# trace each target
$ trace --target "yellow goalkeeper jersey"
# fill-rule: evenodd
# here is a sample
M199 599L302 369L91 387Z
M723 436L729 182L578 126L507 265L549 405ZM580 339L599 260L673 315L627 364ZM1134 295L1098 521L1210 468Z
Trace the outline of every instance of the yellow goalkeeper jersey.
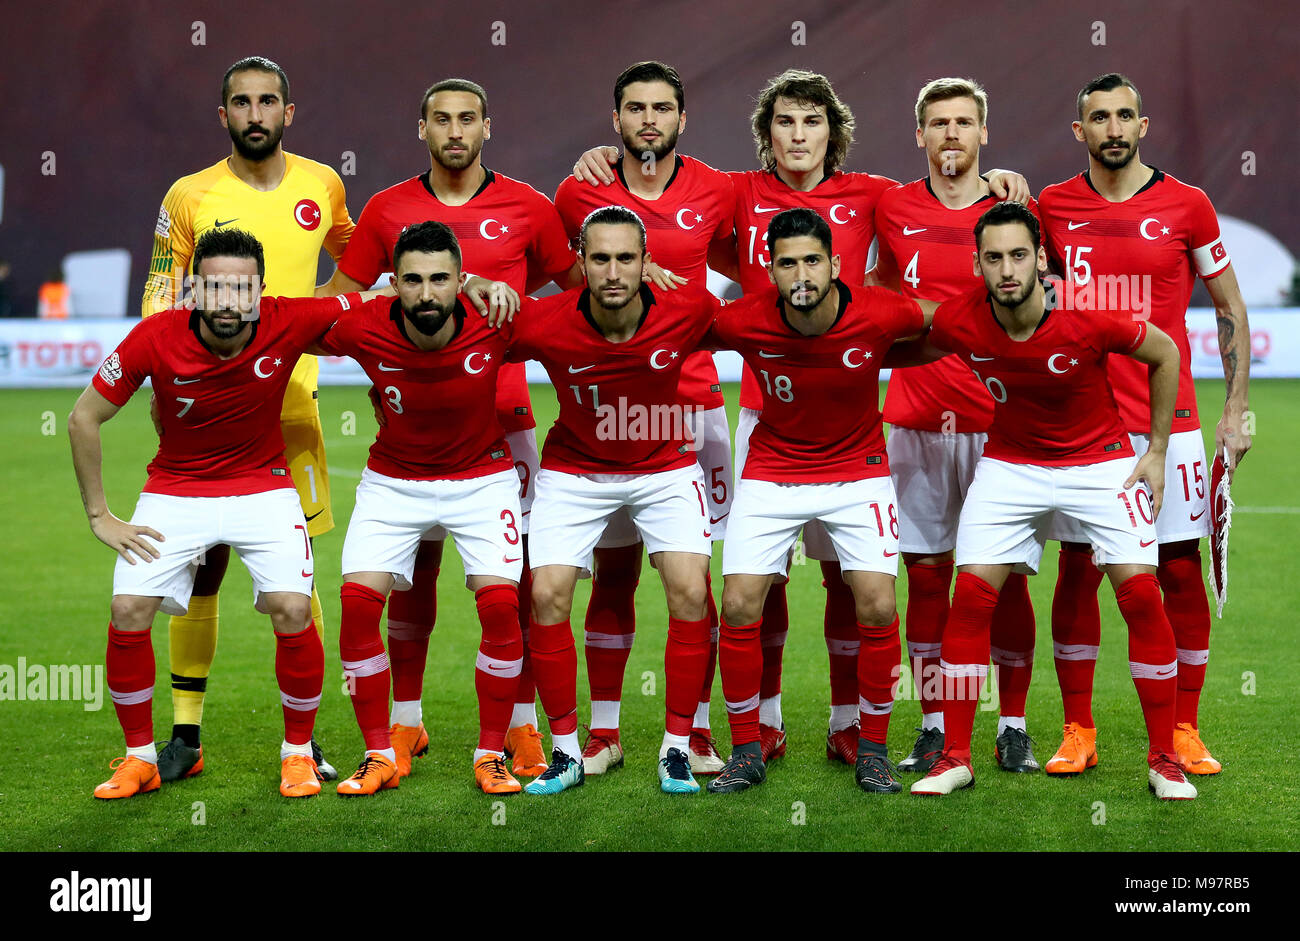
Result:
M198 239L211 228L231 226L250 232L262 242L265 258L264 294L275 296L311 296L315 289L320 251L324 248L337 262L355 226L347 211L343 183L332 167L285 152L285 176L273 191L258 191L237 177L224 159L210 167L177 180L165 195L157 220L150 270L143 297L143 317L176 305ZM284 400L281 418L285 421L312 419L318 413L315 400L319 370L315 356L303 355L296 366Z

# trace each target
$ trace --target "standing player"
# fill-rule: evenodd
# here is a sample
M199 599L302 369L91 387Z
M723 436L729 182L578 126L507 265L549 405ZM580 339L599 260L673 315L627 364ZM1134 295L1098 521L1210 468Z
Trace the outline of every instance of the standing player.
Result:
M1227 399L1215 433L1216 448L1233 470L1252 443L1242 423L1248 404L1250 350L1247 312L1221 236L1215 212L1204 192L1140 161L1138 144L1149 128L1137 89L1127 77L1112 72L1092 80L1079 93L1074 135L1089 148L1089 169L1075 178L1044 189L1041 204L1048 254L1075 298L1125 289L1160 328L1174 337L1183 358L1166 466L1165 512L1156 524L1160 546L1158 577L1178 648L1178 687L1174 742L1182 769L1193 774L1216 774L1221 768L1200 739L1198 709L1208 658L1210 618L1198 545L1210 531L1208 471L1191 372L1185 314L1196 275L1202 278L1216 308ZM1064 740L1046 768L1048 773L1072 775L1096 764L1096 726L1091 712L1092 682L1101 630L1096 594L1101 577L1077 528L1061 520L1051 536L1063 540L1052 616L1056 664L1064 705ZM1112 356L1109 372L1123 424L1139 454L1145 449L1150 406L1141 366Z
M455 78L437 82L422 95L418 133L429 149L430 170L373 195L362 211L355 233L331 283L332 291L343 291L371 285L390 264L399 233L409 225L431 219L445 223L458 238L466 271L509 284L519 295L553 280L563 289L580 283L581 274L553 205L530 186L483 167L481 151L491 132L485 89L473 82ZM402 776L410 773L412 757L427 750L428 736L422 721L421 696L429 641L436 619L436 585L446 534L442 527L433 527L421 543L409 589L396 591L389 599L388 631L394 696L391 731ZM521 527L526 552L533 488L538 466L535 426L523 363L507 365L497 373L497 414L508 440L520 479ZM537 775L546 769L540 734L536 731L535 688L526 651L507 742L515 774ZM526 617L529 570L525 560L520 595Z
M183 615L191 599L198 559L219 543L234 546L252 575L258 611L269 614L276 637L276 672L284 714L280 792L287 797L310 797L321 790L310 740L323 682L323 647L310 612L314 562L306 524L287 466L279 423L281 403L297 359L357 297L308 300L259 299L265 268L262 245L245 231L223 227L204 234L193 249L196 309L162 311L138 324L107 359L74 408L68 426L76 474L93 534L118 552L106 662L107 681L126 740L127 756L114 763L114 776L95 789L95 796L114 800L161 787L151 714L155 668L150 629L158 608ZM147 378L153 382L163 434L131 523L116 518L107 507L103 490L100 426L115 415Z
M1156 578L1155 522L1163 489L1164 457L1177 386L1178 350L1165 333L1127 310L1079 312L1067 306L1049 308L1039 273L1047 267L1036 217L1020 203L1006 202L989 209L975 226L976 257L985 285L941 304L930 330L929 345L969 360L996 403L988 438L961 510L956 551L957 585L942 642L940 665L944 681L945 748L926 776L911 787L914 794L939 795L972 785L971 734L980 688L988 670L990 625L1002 585L1014 567L1036 572L1054 511L1078 521L1106 567L1129 632L1129 662L1148 731L1148 785L1161 799L1190 799L1197 796L1173 757L1173 709L1177 667L1172 630L1165 615ZM1108 354L1127 355L1150 368L1150 450L1139 460L1123 430L1105 372Z
M958 515L992 420L993 399L965 362L955 355L891 375L883 413L891 428L888 447L898 498L901 548L908 581L906 638L922 712L921 732L911 752L899 765L899 771L926 772L943 748L943 719L938 661L943 628L948 615ZM874 215L879 249L871 279L913 297L947 300L980 284L971 267L974 225L995 199L979 169L979 150L987 141L987 98L983 88L970 79L940 78L923 86L916 101L916 142L928 157L928 177L889 190L880 199ZM1026 576L1016 573L1007 577L992 625L992 660L997 664L1001 710L994 753L1002 769L1014 772L1039 771L1025 724L1025 707L1033 660L1035 622Z
M265 245L268 293L280 296L310 296L315 292L317 268L322 248L337 260L352 231L342 183L334 169L282 150L283 129L292 123L295 111L284 70L264 57L248 57L233 64L224 75L218 116L233 142L231 155L209 168L178 180L167 192L158 216L149 277L144 291L143 310L145 317L179 303L181 284L200 236L235 223ZM174 723L171 738L158 757L163 781L195 775L203 770L200 728L208 675L215 655L218 617L218 592L229 558L229 547L220 544L208 552L198 573L187 613L170 619L169 628ZM299 358L282 406L281 423L288 465L312 538L333 529L329 483L317 403L318 362L310 355ZM328 779L337 776L313 743L319 768ZM313 619L323 624L319 596L313 587L311 597Z
M590 212L613 203L629 209L646 222L648 254L655 262L658 285L669 287L688 281L701 290L707 284L706 264L712 247L731 233L732 186L726 175L676 150L678 135L685 128L684 87L676 70L660 62L639 62L624 70L614 84L613 126L625 145L612 186L595 188L569 176L558 187L554 200L573 243ZM585 649L592 703L591 731L583 756L586 774L599 774L623 762L619 720L624 673L635 633L635 595L642 559L641 539L626 513L620 513L596 547L592 592L584 623ZM730 431L716 369L710 352L692 353L683 367L679 402L691 418L697 458L709 490L709 518L714 540L724 539L731 500L731 456ZM715 774L723 765L710 736L709 706L716 656L715 635L704 685L699 692L690 750L692 769L698 773ZM716 632L717 614L710 584L707 600L712 631Z
M409 585L422 534L437 524L452 532L464 561L467 587L474 592L482 633L475 673L480 719L479 741L473 757L476 782L485 793L512 793L521 790L501 757L523 659L517 590L522 564L518 477L494 407L497 379L510 331L493 329L477 316L469 316L457 297L461 268L459 243L446 225L431 221L407 227L398 238L392 262L397 299L378 298L334 326L319 345L324 352L355 357L378 388L384 418L357 491L357 501L344 543L340 652L367 751L357 773L337 786L341 795L360 795L398 786L400 777L389 727L389 664L378 626L385 599L394 587Z
M672 794L697 792L689 761L690 736L710 650L706 595L711 542L706 482L692 452L694 444L677 391L683 364L709 328L720 303L704 289L694 286L659 293L642 284L646 231L636 213L612 205L593 212L581 227L580 246L588 287L525 304L515 324L510 358L540 360L560 393L560 414L544 445L532 526L533 589L530 643L541 700L549 721L554 746L549 769L524 790L535 795L555 793L584 783L584 764L576 733L576 653L569 619L575 585L610 518L625 506L665 586L669 619L665 660L666 730L657 764L661 789Z
M857 670L860 736L855 745L856 781L867 792L896 792L902 789L887 758L886 741L900 654L894 587L898 550L898 524L878 405L879 367L895 340L919 333L927 322L917 304L884 288L849 286L839 279L841 258L833 254L831 225L809 208L779 212L771 221L766 240L774 289L752 293L721 311L711 337L720 347L737 349L762 381L762 411L752 435L724 552L724 589L720 659L733 745L730 759L708 789L713 792L741 791L766 779L760 739L761 615L770 583L786 571L788 554L803 525L820 520L841 563L840 576L852 592L859 643Z

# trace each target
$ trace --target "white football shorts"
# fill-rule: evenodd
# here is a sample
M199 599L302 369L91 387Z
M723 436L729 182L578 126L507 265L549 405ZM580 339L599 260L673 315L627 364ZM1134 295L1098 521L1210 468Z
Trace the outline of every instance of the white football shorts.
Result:
M956 545L960 512L987 438L985 433L944 433L895 426L891 428L887 443L889 463L897 494L900 525L900 549L905 553L929 556L952 551Z

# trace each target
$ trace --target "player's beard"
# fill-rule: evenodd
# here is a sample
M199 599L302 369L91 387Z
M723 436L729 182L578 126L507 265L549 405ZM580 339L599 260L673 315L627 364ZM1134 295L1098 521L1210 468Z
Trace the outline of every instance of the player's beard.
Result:
M996 285L988 287L990 292L1000 305L1009 310L1015 310L1025 302L1033 292L1036 284L1036 279L1032 278L1025 283L1022 283L1017 292L1009 297L1002 295Z
M1120 170L1127 166L1138 154L1137 144L1126 141L1116 141L1108 140L1103 142L1096 148L1090 151L1093 158L1110 170ZM1124 144L1124 150L1117 155L1107 154L1104 148L1116 143Z
M441 330L447 320L455 309L455 300L444 306L434 301L425 302L420 304L413 310L402 309L407 318L417 331L426 336L434 336Z
M267 158L275 153L280 144L284 130L283 121L269 128L258 125L252 125L241 132L229 127L229 132L236 151L246 160L259 161ZM260 130L265 135L260 142L249 141L246 135L255 130Z
M448 152L446 148L451 144L445 145L432 153L433 159L446 169L451 170L461 170L473 164L481 153L482 145L481 139L477 144L472 145L461 141L461 145L465 150L458 152Z
M604 284L592 292L596 303L606 312L613 313L624 310L638 293L635 287L630 287L624 282ZM611 300L604 290L607 287L614 287L616 286L625 289L620 298L616 300Z
M245 324L243 318L238 311L233 311L229 309L220 309L212 312L199 308L199 315L211 333L219 339L224 340L232 339L244 329ZM237 315L233 325L227 325L216 320L216 315L231 312Z
M963 175L974 165L975 155L965 150L941 150L938 154L938 161L937 165L942 175L953 177L959 177Z
M785 299L786 304L792 309L804 314L808 314L819 306L827 295L829 288L829 282L825 285L819 285L809 282L802 282L810 291L800 295L796 289L800 282L791 285L790 293ZM800 301L795 300L796 295L800 296Z
M674 149L678 138L678 130L674 128L670 131L664 132L652 142L643 141L638 135L640 130L629 135L626 131L623 135L623 142L627 151L633 155L639 160L645 161L648 153L657 161Z

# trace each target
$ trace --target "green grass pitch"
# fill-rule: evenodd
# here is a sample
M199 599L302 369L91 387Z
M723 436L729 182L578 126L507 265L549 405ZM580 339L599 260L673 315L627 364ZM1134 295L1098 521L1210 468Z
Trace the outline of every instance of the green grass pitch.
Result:
M277 795L278 747L282 730L269 621L252 610L248 574L233 563L223 589L220 639L204 717L206 771L148 797L101 803L90 796L123 746L107 692L98 712L69 701L0 700L0 848L10 850L955 850L1294 850L1300 788L1288 771L1297 749L1296 534L1300 511L1295 468L1300 442L1300 381L1255 383L1256 441L1236 483L1230 591L1224 621L1216 620L1201 722L1204 738L1226 767L1218 778L1196 780L1200 799L1183 805L1158 802L1147 793L1141 715L1126 665L1126 637L1109 586L1101 589L1103 636L1096 688L1100 765L1078 779L1001 774L992 758L996 711L980 711L976 721L975 788L943 800L864 795L854 785L851 769L827 762L824 750L828 694L819 573L815 563L796 568L790 590L791 628L785 659L783 704L789 735L789 756L772 764L766 785L741 795L677 797L659 793L654 768L663 714L662 654L667 621L661 587L647 564L638 595L638 636L628 665L623 714L627 767L558 797L490 799L474 789L469 761L478 730L472 677L478 627L454 550L447 553L425 684L424 711L433 746L400 788L366 800L340 800L328 788L314 800L286 800ZM0 636L0 665L103 664L113 557L88 531L77 493L64 427L75 390L0 391L5 555ZM360 388L325 388L320 395L338 528L317 541L317 572L325 608L326 685L316 731L333 763L346 773L361 757L361 741L343 687L337 650L339 557L354 490L374 430L369 405ZM155 441L141 394L105 429L106 483L111 509L129 519ZM1059 742L1061 707L1052 663L1049 618L1056 549L1049 548L1042 573L1030 582L1039 623L1036 675L1029 695L1029 728L1043 762ZM160 616L153 631L158 668L154 716L157 738L170 730L166 621ZM890 755L898 760L911 745L919 710L911 699L897 703L891 728ZM1222 407L1222 382L1197 386L1208 435ZM534 388L540 427L548 427L557 408L552 391ZM717 681L712 723L726 753L726 717ZM585 670L579 657L579 719L587 718ZM580 629L588 588L580 584L573 623ZM905 579L898 580L899 606L905 605ZM720 590L720 551L712 564Z

